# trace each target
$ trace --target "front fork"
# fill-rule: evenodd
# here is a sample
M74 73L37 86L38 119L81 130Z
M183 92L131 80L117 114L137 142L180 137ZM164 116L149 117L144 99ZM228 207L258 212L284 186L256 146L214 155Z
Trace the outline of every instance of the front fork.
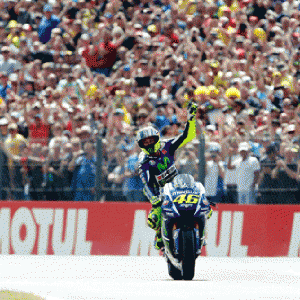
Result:
M204 239L204 231L200 233L199 226L200 225L196 222L195 222L193 231L194 230L196 245L195 243L196 249L196 254L199 255L201 254L201 250ZM181 229L179 228L177 228L177 224L176 222L173 226L172 231L172 236L174 243L174 254L175 256L179 255L180 251L180 233ZM168 246L170 246L169 244L168 242Z

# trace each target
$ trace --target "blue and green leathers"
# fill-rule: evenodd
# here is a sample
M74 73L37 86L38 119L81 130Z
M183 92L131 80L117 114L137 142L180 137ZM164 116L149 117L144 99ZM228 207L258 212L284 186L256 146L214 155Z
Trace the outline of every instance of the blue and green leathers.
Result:
M142 180L144 184L144 193L148 198L152 205L157 206L157 198L159 195L159 188L164 186L167 183L171 181L179 173L175 165L175 151L185 145L196 137L196 121L193 115L187 122L184 132L175 138L161 142L160 148L156 154L156 155L141 153L139 160L140 161L139 168L139 173Z
M148 198L152 205L152 209L148 216L148 226L156 231L155 244L155 249L160 249L163 245L161 234L161 201L159 193L160 187L163 187L166 183L171 182L178 173L178 171L175 165L175 153L177 149L182 147L192 140L196 137L196 122L195 117L197 110L197 106L194 102L189 104L188 119L184 132L175 138L160 142L160 140L158 132L150 127L144 129L139 132L137 138L139 145L143 151L140 155L139 160L139 173L144 185L144 193ZM149 137L154 137L154 143L148 146L143 145L143 140Z

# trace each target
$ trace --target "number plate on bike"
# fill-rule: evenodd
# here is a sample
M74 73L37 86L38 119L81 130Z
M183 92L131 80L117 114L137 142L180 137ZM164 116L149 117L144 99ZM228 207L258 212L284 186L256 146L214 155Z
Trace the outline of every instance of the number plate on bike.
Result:
M198 195L187 194L183 194L177 197L173 200L174 203L183 204L191 204L189 205L197 204L200 198L200 196Z

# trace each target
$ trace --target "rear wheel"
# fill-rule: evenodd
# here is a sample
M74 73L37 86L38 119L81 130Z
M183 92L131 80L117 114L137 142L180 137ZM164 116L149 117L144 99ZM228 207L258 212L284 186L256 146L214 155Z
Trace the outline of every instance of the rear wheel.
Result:
M168 272L170 276L171 277L175 280L181 280L182 278L181 271L179 270L175 267L174 267L172 263L168 260Z
M191 229L190 231L182 231L182 271L181 275L184 280L192 280L194 276L195 270L196 251L195 242L195 238L194 233Z

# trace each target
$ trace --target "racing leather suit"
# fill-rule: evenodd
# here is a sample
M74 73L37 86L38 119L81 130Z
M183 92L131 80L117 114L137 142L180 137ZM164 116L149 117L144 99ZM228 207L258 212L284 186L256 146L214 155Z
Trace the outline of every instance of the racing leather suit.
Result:
M159 156L146 155L145 153L141 152L139 159L139 173L142 180L144 184L144 193L148 198L152 205L157 205L157 203L153 203L152 201L155 197L159 196L159 188L164 186L167 183L171 181L179 173L175 165L175 151L179 148L183 147L187 143L193 140L196 136L196 122L195 118L191 120L188 120L185 129L183 133L174 138L167 140L162 140L161 145Z

